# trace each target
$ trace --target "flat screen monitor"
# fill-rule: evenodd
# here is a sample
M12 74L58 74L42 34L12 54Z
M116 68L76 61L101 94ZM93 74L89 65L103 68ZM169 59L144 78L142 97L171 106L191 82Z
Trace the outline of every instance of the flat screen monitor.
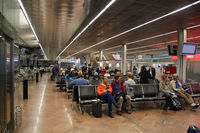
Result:
M182 54L186 54L193 55L196 53L196 44L186 43L184 43L183 46L182 50Z

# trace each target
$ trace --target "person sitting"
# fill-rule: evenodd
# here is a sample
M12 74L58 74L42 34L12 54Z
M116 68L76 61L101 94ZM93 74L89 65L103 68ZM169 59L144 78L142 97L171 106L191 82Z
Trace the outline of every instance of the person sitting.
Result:
M147 79L151 78L151 76L149 72L147 70L145 66L142 66L141 68L141 72L139 73L140 79L140 84L148 84L149 82L149 80Z
M100 77L97 72L94 72L94 75L92 79L92 85L98 85L99 83Z
M110 77L109 70L106 70L106 73L103 75L109 78Z
M116 102L113 96L112 95L112 89L110 84L108 84L108 77L105 77L104 75L103 79L103 83L101 83L99 84L97 89L97 93L100 97L101 100L105 100L108 101L108 116L112 118L114 118L114 117L112 113L112 105L113 103L115 107L118 108L119 108L119 106Z
M69 87L72 88L72 86L79 85L89 85L89 82L83 78L82 77L82 73L80 70L78 73L78 79L76 79L72 81L69 83Z
M128 80L127 78L127 81L125 81L124 86L127 87L131 86L136 84L134 80L132 78L132 73L128 73L127 76Z
M162 76L160 84L160 90L162 93L164 98L165 96L166 100L166 104L164 108L165 110L166 108L166 110L170 108L171 101L171 97L176 94L174 93L173 89L170 87L169 83L169 80L168 75L165 74L163 75Z
M72 67L71 72L69 72L67 78L70 79L75 79L75 71Z
M89 77L88 73L85 73L84 75L84 79L88 81L89 81Z
M188 104L194 109L199 107L199 105L194 103L194 100L193 100L191 95L186 92L188 90L184 90L182 87L182 85L180 81L179 80L179 76L178 75L174 75L173 79L170 83L171 86L175 92L179 95L181 96L179 97L182 97L187 104Z
M126 94L125 89L123 82L121 82L120 77L120 75L116 74L115 76L115 80L113 81L111 85L113 89L113 93L114 97L118 104L119 104L120 108L117 109L117 113L118 115L122 115L122 113L121 113L123 101L126 101L126 110L128 114L131 114L131 100L130 96Z

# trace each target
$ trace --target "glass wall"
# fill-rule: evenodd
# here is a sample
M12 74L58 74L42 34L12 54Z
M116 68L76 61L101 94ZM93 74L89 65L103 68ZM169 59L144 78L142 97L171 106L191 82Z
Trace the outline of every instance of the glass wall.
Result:
M13 49L14 45L14 42L19 44L24 42L20 37L18 33L20 28L20 6L18 2L18 0L0 0L0 132L2 133L6 131L6 130L12 132L13 132L16 127L16 121L17 115L16 111L20 111L15 109L17 108L15 107L21 107L22 101L22 97L21 93L22 87L17 84L18 83L17 81L14 85L14 77L16 77L12 74L17 74L18 66L18 49Z

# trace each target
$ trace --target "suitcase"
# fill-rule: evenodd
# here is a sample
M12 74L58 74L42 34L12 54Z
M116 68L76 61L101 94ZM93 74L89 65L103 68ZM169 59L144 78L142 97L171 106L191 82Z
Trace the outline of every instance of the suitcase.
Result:
M194 125L190 125L188 129L187 133L200 133L200 129Z
M92 112L93 116L98 117L96 118L102 117L102 104L100 100L100 99L95 100L97 101L92 101Z

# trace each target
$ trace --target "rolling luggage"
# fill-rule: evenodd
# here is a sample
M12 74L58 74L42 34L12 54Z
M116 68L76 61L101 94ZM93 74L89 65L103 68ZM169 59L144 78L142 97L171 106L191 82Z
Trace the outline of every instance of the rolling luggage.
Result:
M190 125L188 129L187 133L200 133L200 129L194 125Z
M102 117L102 104L100 99L98 99L92 102L92 112L93 116L98 117L96 118Z

